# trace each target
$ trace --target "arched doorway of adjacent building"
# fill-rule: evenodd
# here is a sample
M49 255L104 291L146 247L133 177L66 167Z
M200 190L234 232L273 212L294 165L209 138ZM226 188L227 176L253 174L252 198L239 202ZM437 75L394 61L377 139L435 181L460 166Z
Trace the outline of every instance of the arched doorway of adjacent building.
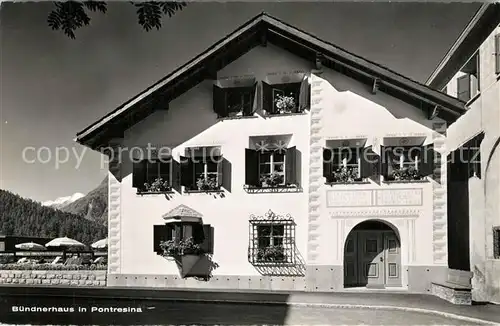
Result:
M402 285L401 272L401 252L400 239L397 230L387 223L383 221L375 220L369 220L360 223L353 228L346 238L344 249L344 287L371 287L376 288L397 287Z

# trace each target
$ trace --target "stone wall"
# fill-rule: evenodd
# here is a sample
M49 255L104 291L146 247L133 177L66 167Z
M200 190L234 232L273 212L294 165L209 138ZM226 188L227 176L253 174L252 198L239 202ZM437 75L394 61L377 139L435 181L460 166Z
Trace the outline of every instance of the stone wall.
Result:
M43 285L85 286L102 287L106 286L106 276L107 272L105 270L93 271L84 270L72 271L68 271L54 270L50 271L28 270L0 270L0 284L20 284Z

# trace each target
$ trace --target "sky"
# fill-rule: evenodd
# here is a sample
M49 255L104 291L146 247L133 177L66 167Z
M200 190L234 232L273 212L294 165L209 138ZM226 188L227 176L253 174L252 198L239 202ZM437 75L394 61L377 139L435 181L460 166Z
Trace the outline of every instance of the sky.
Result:
M77 133L189 60L254 16L263 11L349 51L386 66L417 81L424 82L460 34L480 5L471 3L404 3L274 2L192 3L172 18L164 17L162 30L146 32L137 24L134 7L127 3L109 3L107 14L91 14L92 24L77 31L75 41L49 28L46 21L53 4L49 2L11 3L2 2L0 12L0 187L38 201L51 200L77 192L86 193L96 187L108 172L100 154L74 143L73 139Z

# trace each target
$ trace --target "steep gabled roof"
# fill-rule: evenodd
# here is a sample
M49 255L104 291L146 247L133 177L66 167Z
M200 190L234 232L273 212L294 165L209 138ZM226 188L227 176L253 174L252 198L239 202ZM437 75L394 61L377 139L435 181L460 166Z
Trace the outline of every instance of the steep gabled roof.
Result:
M124 131L149 115L156 109L168 107L168 103L204 80L216 78L216 72L243 55L256 46L270 43L287 50L314 63L318 56L322 61L323 65L371 86L377 80L378 90L426 110L430 117L437 115L449 122L453 122L466 111L465 103L457 99L410 79L387 68L356 55L305 32L265 13L261 13L182 66L136 96L77 134L76 141L94 149L105 146L109 139L122 136Z

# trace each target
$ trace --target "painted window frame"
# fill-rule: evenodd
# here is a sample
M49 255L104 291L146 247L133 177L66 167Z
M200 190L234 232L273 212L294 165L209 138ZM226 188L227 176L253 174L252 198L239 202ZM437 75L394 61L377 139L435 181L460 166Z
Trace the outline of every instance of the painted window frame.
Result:
M282 171L277 171L276 174L282 175L283 181L278 185L283 187L286 183L286 153L282 151L276 150L271 150L267 151L258 151L258 174L260 179L264 176L271 176L275 171L275 164L281 164L282 168ZM262 165L269 165L269 173L261 172ZM276 153L283 156L283 160L278 162L274 161ZM262 162L262 157L267 154L270 155L269 162Z

